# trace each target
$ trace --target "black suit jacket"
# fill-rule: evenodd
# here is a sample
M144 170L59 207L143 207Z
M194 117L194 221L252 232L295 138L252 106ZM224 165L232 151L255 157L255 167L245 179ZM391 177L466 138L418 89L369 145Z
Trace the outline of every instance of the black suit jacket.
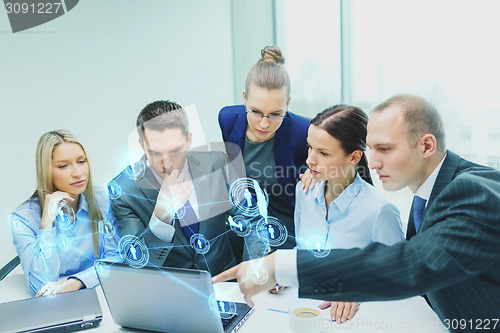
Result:
M432 191L419 231L408 240L389 246L375 242L363 249L333 250L325 259L317 259L306 251L298 251L299 295L303 297L344 301L366 301L399 299L417 295L426 294L434 310L442 321L456 319L495 319L500 315L500 171L468 162L449 150Z
M235 265L236 261L229 242L228 233L232 232L226 225L227 213L235 213L228 196L228 189L230 180L227 172L228 162L226 155L221 152L200 152L190 151L187 155L187 160L197 195L200 221L199 232L207 238L210 244L210 250L205 254L199 254L191 248L189 240L185 235L178 220L174 221L175 232L172 244L164 241L155 236L149 228L149 223L155 207L160 185L154 176L150 168L146 167L144 176L136 180L129 178L130 172L124 170L112 180L121 188L121 197L111 200L111 205L116 218L120 238L126 235L134 235L140 237L148 249L150 255L149 264L153 265L208 270L213 276ZM245 258L262 256L267 249L265 243L260 240L254 230L250 235L245 238L246 247ZM142 162L146 160L143 155Z

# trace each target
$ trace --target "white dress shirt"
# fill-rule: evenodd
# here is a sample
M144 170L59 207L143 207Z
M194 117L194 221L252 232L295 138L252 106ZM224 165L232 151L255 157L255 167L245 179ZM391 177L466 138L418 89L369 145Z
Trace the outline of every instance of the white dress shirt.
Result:
M433 188L440 170L445 159L447 155L448 154L445 154L441 161L429 176L422 184L413 195L418 196L426 200L426 207L431 195L431 193Z

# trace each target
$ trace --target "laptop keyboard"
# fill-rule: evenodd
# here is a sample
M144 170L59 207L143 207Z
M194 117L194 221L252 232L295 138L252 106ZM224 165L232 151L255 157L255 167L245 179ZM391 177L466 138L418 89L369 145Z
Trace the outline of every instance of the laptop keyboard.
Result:
M236 313L229 318L221 318L223 326L223 329L226 330L236 318L237 317Z

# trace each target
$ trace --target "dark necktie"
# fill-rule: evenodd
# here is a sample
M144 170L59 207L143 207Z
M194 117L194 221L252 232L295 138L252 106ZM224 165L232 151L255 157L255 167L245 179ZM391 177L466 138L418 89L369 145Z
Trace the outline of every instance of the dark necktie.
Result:
M418 232L418 230L422 221L424 214L425 210L426 200L418 196L414 196L413 211L413 216L415 228L415 232Z
M180 216L179 220L183 230L188 240L190 240L191 236L199 232L199 221L191 205L189 199L182 208L177 211L178 216Z

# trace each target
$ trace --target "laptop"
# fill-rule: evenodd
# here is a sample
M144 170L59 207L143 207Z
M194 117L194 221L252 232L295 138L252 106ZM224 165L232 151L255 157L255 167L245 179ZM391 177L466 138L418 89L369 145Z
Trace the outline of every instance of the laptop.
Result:
M81 290L59 294L52 296L46 296L26 299L4 303L0 304L0 332L6 333L15 332L70 332L95 327L102 321L102 313L97 294L95 289L83 289Z
M216 300L210 274L205 271L176 268L161 268L148 266L141 268L133 268L125 264L96 261L94 265L112 316L115 323L123 327L172 333L185 332L235 332L254 310L245 304Z

